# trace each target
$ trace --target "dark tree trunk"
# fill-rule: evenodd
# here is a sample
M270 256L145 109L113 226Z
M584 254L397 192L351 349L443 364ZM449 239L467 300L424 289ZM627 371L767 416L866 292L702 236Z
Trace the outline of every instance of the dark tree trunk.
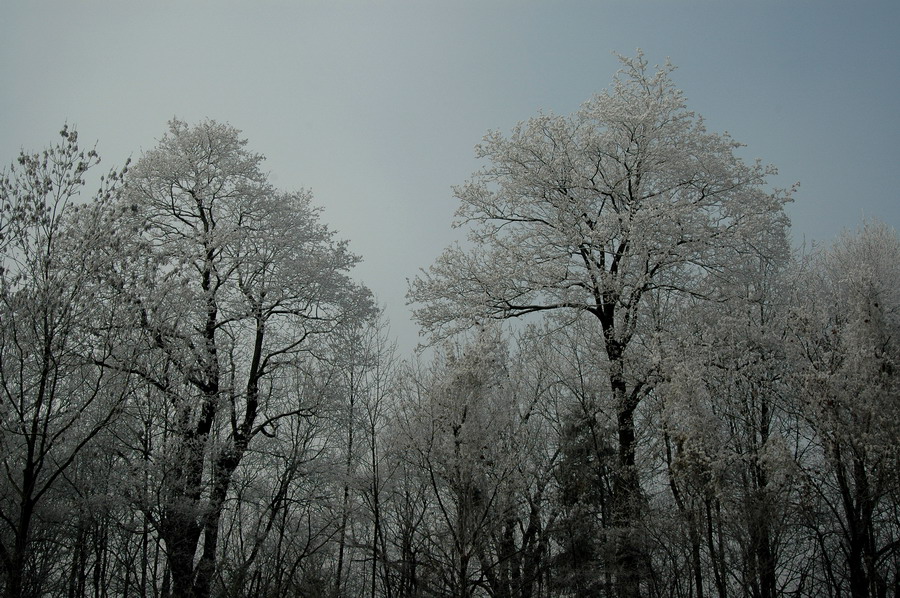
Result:
M640 584L643 568L643 555L637 535L637 526L640 520L641 489L636 468L636 436L634 416L637 405L636 399L626 393L626 385L620 374L611 374L611 383L617 402L618 460L613 479L613 524L617 538L615 557L616 590L618 598L641 598ZM618 368L611 366L613 371L622 367L619 363Z
M26 586L25 571L28 558L29 542L29 535L34 506L33 501L26 499L22 503L17 529L15 531L14 545L11 557L7 580L7 591L9 598L25 598L28 594Z

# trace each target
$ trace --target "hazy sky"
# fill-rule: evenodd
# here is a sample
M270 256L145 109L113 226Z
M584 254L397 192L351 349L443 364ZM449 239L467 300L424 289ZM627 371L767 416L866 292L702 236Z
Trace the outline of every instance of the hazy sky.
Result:
M855 228L863 218L878 218L900 228L900 1L719 0L523 1L324 1L170 2L4 0L0 18L0 164L7 165L21 148L37 150L55 142L62 123L76 125L85 144L95 142L107 168L153 147L173 115L192 123L209 117L241 128L252 150L265 155L272 181L282 189L311 188L326 220L365 260L356 273L387 307L393 330L405 351L417 342L405 303L406 280L431 263L456 234L449 227L456 204L451 189L479 167L472 148L490 128L505 131L540 111L569 114L596 92L608 87L619 64L613 53L632 55L640 46L651 64L670 58L679 68L673 78L686 94L689 108L705 116L710 130L727 131L747 146L741 155L779 166L778 186L802 183L791 210L795 240L831 241L843 228Z

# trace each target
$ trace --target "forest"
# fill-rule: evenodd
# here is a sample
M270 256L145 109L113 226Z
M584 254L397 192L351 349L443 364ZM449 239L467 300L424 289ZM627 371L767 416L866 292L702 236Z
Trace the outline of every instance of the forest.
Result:
M361 258L327 226L310 192L275 189L238 128L212 120L191 124L173 119L155 148L102 174L98 152L81 146L75 127L64 126L56 143L32 154L25 150L0 175L0 590L5 597L272 598L531 598L900 597L900 236L878 220L854 224L831 245L794 247L785 208L795 190L771 188L775 167L739 158L741 145L727 134L709 132L671 79L673 66L650 67L641 54L625 59L614 81L571 115L537 114L506 132L489 132L475 150L484 166L452 191L458 206L454 224L468 235L417 275L410 273L408 300L428 347L400 355L379 301L352 273Z

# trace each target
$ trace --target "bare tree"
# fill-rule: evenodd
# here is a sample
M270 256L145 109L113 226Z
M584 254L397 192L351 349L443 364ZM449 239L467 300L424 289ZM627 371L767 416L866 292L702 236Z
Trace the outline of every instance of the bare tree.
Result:
M36 596L43 592L44 574L37 564L33 531L41 509L76 460L98 434L114 420L129 389L122 376L95 368L93 357L109 352L117 340L109 322L115 319L115 308L107 305L95 291L96 266L86 255L110 233L104 220L88 219L72 224L89 171L99 163L97 152L80 150L76 130L63 127L60 142L38 154L21 153L17 161L0 176L0 384L0 458L3 464L0 491L0 551L6 595L13 597ZM120 191L123 170L104 177L94 200L106 206Z

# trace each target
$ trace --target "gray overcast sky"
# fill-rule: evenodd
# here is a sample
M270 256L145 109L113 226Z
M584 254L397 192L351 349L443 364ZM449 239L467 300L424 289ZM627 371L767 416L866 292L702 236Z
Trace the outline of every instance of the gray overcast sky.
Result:
M541 110L566 115L610 83L619 63L612 52L632 55L639 46L652 64L670 58L679 68L673 78L687 95L689 108L706 117L709 129L728 132L747 146L742 155L779 166L778 186L802 183L791 210L795 240L831 241L843 228L855 228L863 218L877 218L900 228L900 1L719 0L471 1L295 1L215 2L43 1L5 0L0 21L0 164L7 165L21 148L35 151L55 142L62 123L76 124L84 143L95 142L107 168L153 147L173 115L192 123L207 118L228 122L244 132L251 149L267 156L266 167L277 187L312 189L326 221L366 260L356 273L384 302L402 350L411 349L417 338L405 304L406 280L428 265L456 235L449 227L456 204L449 187L463 182L478 166L472 148L490 128L504 131Z

